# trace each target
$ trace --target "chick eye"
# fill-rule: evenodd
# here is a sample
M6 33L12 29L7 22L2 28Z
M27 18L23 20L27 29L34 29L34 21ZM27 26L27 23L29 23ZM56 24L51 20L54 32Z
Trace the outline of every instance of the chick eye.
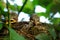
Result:
M10 21L13 22L13 20Z

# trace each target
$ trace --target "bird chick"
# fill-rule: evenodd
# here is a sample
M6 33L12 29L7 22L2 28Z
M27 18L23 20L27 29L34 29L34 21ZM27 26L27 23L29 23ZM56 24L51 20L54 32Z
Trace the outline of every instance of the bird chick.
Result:
M34 23L36 25L40 24L39 17L35 14L34 14L30 17L30 21Z
M12 12L11 14L10 12L10 23L14 23L18 21L18 15L17 14ZM8 23L8 17L5 19L7 19L6 22L7 25Z

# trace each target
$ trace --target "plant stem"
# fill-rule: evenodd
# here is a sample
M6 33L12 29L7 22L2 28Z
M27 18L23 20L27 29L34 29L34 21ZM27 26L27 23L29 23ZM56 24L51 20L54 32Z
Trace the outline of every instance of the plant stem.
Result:
M18 12L18 17L20 13L23 9L28 0L24 0L26 1L24 2L22 7L21 8Z
M8 12L8 27L12 26L11 25L10 20L10 16L8 4L8 0L6 0L7 4L6 2L6 6L8 10L7 14ZM9 40L11 39L11 36L9 31Z

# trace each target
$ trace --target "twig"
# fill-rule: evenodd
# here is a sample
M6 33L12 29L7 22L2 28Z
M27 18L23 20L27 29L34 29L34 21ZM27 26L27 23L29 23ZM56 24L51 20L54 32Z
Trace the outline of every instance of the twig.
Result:
M18 12L18 17L21 11L22 11L24 7L27 2L27 0L24 1L26 2L24 2L22 7L21 8Z

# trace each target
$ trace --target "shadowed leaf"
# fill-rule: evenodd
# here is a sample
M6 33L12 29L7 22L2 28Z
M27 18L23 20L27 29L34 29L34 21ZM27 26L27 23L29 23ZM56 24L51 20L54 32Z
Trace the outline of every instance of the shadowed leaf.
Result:
M22 35L18 35L13 29L9 28L8 27L10 34L10 39L13 40L26 40Z

